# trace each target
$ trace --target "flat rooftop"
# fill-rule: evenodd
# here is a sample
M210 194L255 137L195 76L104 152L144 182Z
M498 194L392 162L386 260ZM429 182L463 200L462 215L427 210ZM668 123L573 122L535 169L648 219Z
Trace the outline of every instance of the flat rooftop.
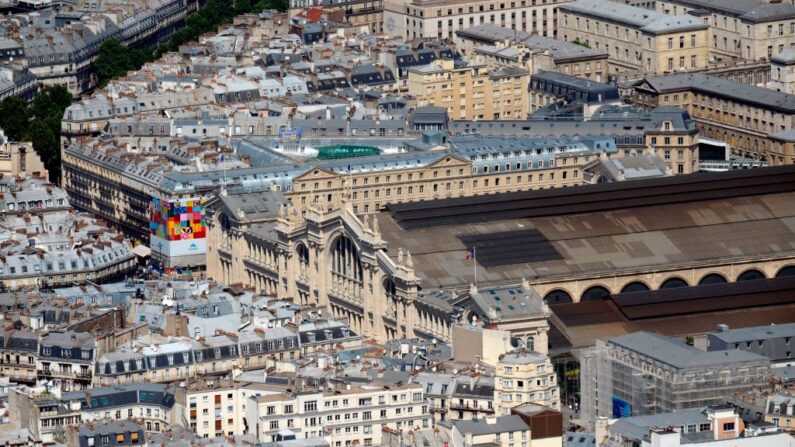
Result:
M392 205L377 216L383 237L392 251L402 248L411 252L416 274L426 289L464 287L473 281L473 260L464 258L468 249L476 248L478 284L518 284L523 277L532 280L551 280L612 274L626 270L650 270L760 256L783 257L788 252L795 256L795 179L794 168L762 168L738 173L704 174L591 186Z

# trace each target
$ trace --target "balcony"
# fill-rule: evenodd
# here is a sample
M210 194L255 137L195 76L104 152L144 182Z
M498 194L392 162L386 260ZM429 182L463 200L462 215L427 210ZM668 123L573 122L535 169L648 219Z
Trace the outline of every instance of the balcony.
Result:
M64 370L44 369L42 370L37 370L37 375L47 377L59 378L78 379L85 379L90 380L92 377L92 370L82 370L78 372L71 370Z
M480 406L474 406L470 404L451 403L449 407L451 410L466 411L471 411L485 413L494 413L494 409Z

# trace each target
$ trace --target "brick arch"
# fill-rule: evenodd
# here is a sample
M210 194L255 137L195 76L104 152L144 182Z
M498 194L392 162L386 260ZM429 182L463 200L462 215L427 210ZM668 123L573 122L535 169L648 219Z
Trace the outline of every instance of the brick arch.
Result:
M765 274L759 269L755 268L750 268L737 275L736 282L752 280L765 279L767 278Z
M785 265L778 270L775 275L776 278L795 276L795 265Z
M660 284L659 289L675 288L684 287L689 287L690 285L687 280L680 276L675 275L665 278Z
M557 288L550 291L545 294L543 300L548 304L556 304L573 303L574 300L570 292L562 288Z
M728 279L724 274L717 272L711 272L702 276L698 281L698 285L703 285L724 283L728 283Z
M636 279L626 283L620 290L620 293L627 293L639 291L648 291L652 288L644 281Z
M580 302L587 301L594 301L602 299L608 299L612 293L609 287L605 285L601 284L591 284L588 288L584 290L580 297Z

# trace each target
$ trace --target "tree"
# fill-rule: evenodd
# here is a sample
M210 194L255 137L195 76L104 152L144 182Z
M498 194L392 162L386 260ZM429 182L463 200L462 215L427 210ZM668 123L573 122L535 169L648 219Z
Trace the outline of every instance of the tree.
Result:
M46 121L41 121L37 120L32 122L25 139L31 142L35 150L43 162L45 166L50 172L50 176L51 180L58 177L58 172L60 168L60 155L58 139L57 135Z
M64 111L71 103L73 98L66 88L60 85L55 86L48 86L41 90L34 98L29 107L31 118L38 120L45 120L51 117L57 117L60 119L63 115Z
M16 97L6 97L0 104L0 127L11 140L20 141L27 132L28 126L28 122L30 118L28 107L28 103L23 99Z
M119 42L119 40L114 37L103 42L98 55L93 65L94 72L97 77L98 85L103 88L112 78L125 75L128 70L133 68L133 66L128 49Z
M252 4L251 0L235 0L235 13L239 15L239 14L243 14L248 13L252 11Z
M56 182L59 177L61 157L58 137L61 123L65 109L71 104L73 97L64 86L49 86L38 92L31 103L26 107L28 119L27 123L27 130L24 135L25 141L31 141L35 150L50 173L50 179Z

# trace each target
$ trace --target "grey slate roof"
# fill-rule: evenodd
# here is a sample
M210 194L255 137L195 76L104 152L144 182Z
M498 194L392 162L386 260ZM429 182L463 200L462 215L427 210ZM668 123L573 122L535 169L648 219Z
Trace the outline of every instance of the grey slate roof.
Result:
M750 103L761 107L770 108L780 112L789 113L795 113L795 95L785 93L741 83L727 79L696 73L684 73L665 76L647 77L641 84L646 83L659 93L691 90L732 99L739 102Z
M776 338L795 336L795 322L790 324L763 326L759 326L730 330L722 332L715 332L708 335L729 343L733 343L745 341L752 341Z
M668 15L651 10L627 5L607 0L578 0L573 2L560 5L559 10L582 14L624 24L632 28L637 28L645 33L656 34L669 33L679 31L708 29L707 25L696 17L689 15Z
M491 24L483 24L455 32L458 36L492 44L508 40L520 42L535 51L549 51L556 63L579 59L606 58L607 54L579 45L545 36L535 35L529 33Z
M638 332L610 339L608 343L620 346L678 369L685 369L717 366L732 367L733 363L756 362L769 363L769 359L763 356L745 351L739 350L717 351L705 352L655 333L643 332Z
M483 419L479 420L453 421L453 428L463 434L467 434L471 433L474 436L501 433L529 430L528 426L518 415L505 416L497 417L495 423L490 423Z
M640 440L647 436L650 428L657 427L668 427L692 424L708 423L709 421L702 409L695 409L650 415L636 416L624 418L618 420L608 429L614 433L619 433L624 437L631 439Z
M673 0L673 3L724 14L730 16L737 17L745 21L756 22L771 20L783 20L791 17L795 17L795 7L791 4L783 2L778 4L769 3L759 0Z

